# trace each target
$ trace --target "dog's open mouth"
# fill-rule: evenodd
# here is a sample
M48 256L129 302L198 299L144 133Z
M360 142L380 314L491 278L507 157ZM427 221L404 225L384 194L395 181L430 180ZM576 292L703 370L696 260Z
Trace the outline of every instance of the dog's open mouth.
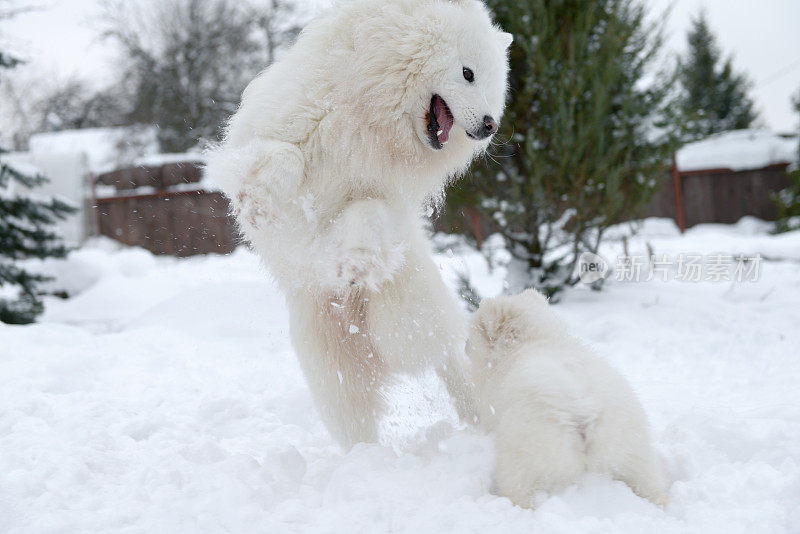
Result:
M437 150L442 149L444 144L449 140L449 134L451 129L454 124L454 119L452 114L446 103L438 94L434 94L430 102L430 107L428 113L428 121L427 128L428 134L432 147Z

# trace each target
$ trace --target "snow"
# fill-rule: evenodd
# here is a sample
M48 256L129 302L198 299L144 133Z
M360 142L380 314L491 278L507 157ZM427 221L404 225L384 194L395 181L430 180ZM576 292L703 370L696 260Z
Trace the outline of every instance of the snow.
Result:
M199 152L188 152L186 153L161 153L145 155L134 160L134 165L139 166L151 166L155 167L175 163L184 163L189 162L203 164L206 160L206 154Z
M609 282L601 293L582 287L569 291L555 310L632 382L650 416L657 447L665 458L672 481L669 506L662 510L637 497L623 484L592 475L531 512L491 494L492 441L458 425L442 388L431 373L418 380L404 379L390 392L393 409L384 423L382 444L361 444L345 454L334 444L318 418L289 342L287 314L283 299L250 252L240 247L231 255L181 259L159 257L106 240L93 240L66 260L48 261L43 267L76 295L68 300L49 299L43 320L30 326L0 326L0 533L84 532L169 533L263 532L700 533L796 533L800 515L800 374L797 303L800 298L800 232L771 236L767 224L749 218L734 226L698 225L682 236L667 220L649 219L628 243L631 253L651 247L656 253L738 251L761 253L766 257L758 283ZM454 243L436 258L448 279L459 270L471 273L484 293L502 289L502 267L490 271L482 255ZM624 229L619 227L603 254L617 254Z
M774 164L784 164L798 161L798 137L778 135L767 130L746 129L726 132L714 135L706 139L686 145L676 152L677 167L681 172L714 169L727 169L738 171L764 168Z
M13 170L25 176L33 177L42 174L42 170L35 165L19 157L20 156L14 157L14 154L4 154L1 161ZM13 180L9 180L7 187L10 187L11 185L17 183Z
M656 254L666 254L672 256L682 253L701 253L706 254L723 253L737 255L753 256L759 254L765 258L776 261L785 260L800 262L800 240L797 233L770 234L775 224L763 221L747 215L737 223L732 225L710 223L691 227L682 237L673 220L668 218L651 218L646 220L640 234L628 239L629 255L647 254L647 244L650 243ZM620 239L622 227L615 231L611 231L600 251L606 259L611 259L624 252Z
M35 155L59 153L83 154L87 159L90 170L96 173L108 172L122 167L139 166L160 166L172 163L194 162L205 163L205 155L201 152L173 153L159 153L155 127L139 127L90 128L33 134L30 139L30 152Z
M129 166L138 158L157 153L156 129L152 127L118 127L114 128L92 128L33 134L30 138L29 145L31 154L73 153L84 154L88 161L89 169L96 173L106 172L124 166Z

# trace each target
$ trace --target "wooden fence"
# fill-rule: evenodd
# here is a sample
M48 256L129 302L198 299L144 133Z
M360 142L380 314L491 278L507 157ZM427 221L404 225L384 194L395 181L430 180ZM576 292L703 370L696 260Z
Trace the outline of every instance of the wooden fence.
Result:
M228 215L229 203L221 192L204 190L199 183L203 172L199 162L182 162L155 166L144 166L118 170L97 176L94 182L94 201L98 233L126 244L145 248L156 254L183 256L211 253L227 254L237 246L238 238L234 223ZM111 195L106 190L113 187Z
M788 164L783 163L756 170L734 171L727 169L676 172L675 166L661 177L659 187L650 202L641 213L631 214L630 218L663 217L674 219L681 230L702 223L734 223L745 216L753 216L765 220L775 220L777 213L769 193L780 191L790 185L786 170ZM498 230L493 220L472 209L465 208L460 212L435 220L433 226L435 231L467 233L479 243L486 236Z
M94 180L94 200L98 233L130 245L143 247L155 253L182 256L211 253L230 253L240 242L234 222L228 215L229 203L221 192L205 190L200 184L202 170L199 162L181 162L155 166L142 166L120 170L100 175ZM663 185L642 215L674 218L682 230L700 223L734 223L744 216L749 215L772 221L777 214L769 194L787 187L786 163L756 170L738 171L715 169L677 173L673 167L672 175L663 177ZM478 241L495 230L491 221L472 210L463 214L462 231L472 232ZM434 222L436 230L450 231L441 219Z
M739 171L733 171L729 169L713 169L693 171L679 171L673 166L670 177L664 177L663 186L655 195L643 216L656 216L673 218L682 230L702 223L734 223L745 216L752 216L766 220L774 220L777 214L769 193L780 191L790 184L786 171L787 164L775 164L762 169Z

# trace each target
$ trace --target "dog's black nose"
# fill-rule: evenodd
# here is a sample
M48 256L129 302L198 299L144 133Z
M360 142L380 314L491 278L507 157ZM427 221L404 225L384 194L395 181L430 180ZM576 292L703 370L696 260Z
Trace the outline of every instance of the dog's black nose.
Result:
M467 131L468 136L476 140L483 140L495 134L498 129L498 124L491 116L487 115L483 119L483 124L477 127L477 129L473 131Z
M483 119L484 124L484 128L485 138L495 134L498 129L498 125L496 121L492 117L487 115Z

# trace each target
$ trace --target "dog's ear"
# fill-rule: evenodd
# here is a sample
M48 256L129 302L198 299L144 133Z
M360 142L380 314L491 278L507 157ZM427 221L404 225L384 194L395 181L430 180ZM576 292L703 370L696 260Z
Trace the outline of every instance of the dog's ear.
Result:
M527 302L530 306L541 308L542 307L547 308L549 305L549 298L535 289L530 288L525 290L519 295L525 298Z
M512 43L513 41L513 36L511 33L505 32L501 32L499 35L501 43L506 50Z
M497 299L487 299L482 302L478 311L476 326L490 347L511 346L520 339L524 326L524 319L522 311L509 303L506 299L499 298Z

